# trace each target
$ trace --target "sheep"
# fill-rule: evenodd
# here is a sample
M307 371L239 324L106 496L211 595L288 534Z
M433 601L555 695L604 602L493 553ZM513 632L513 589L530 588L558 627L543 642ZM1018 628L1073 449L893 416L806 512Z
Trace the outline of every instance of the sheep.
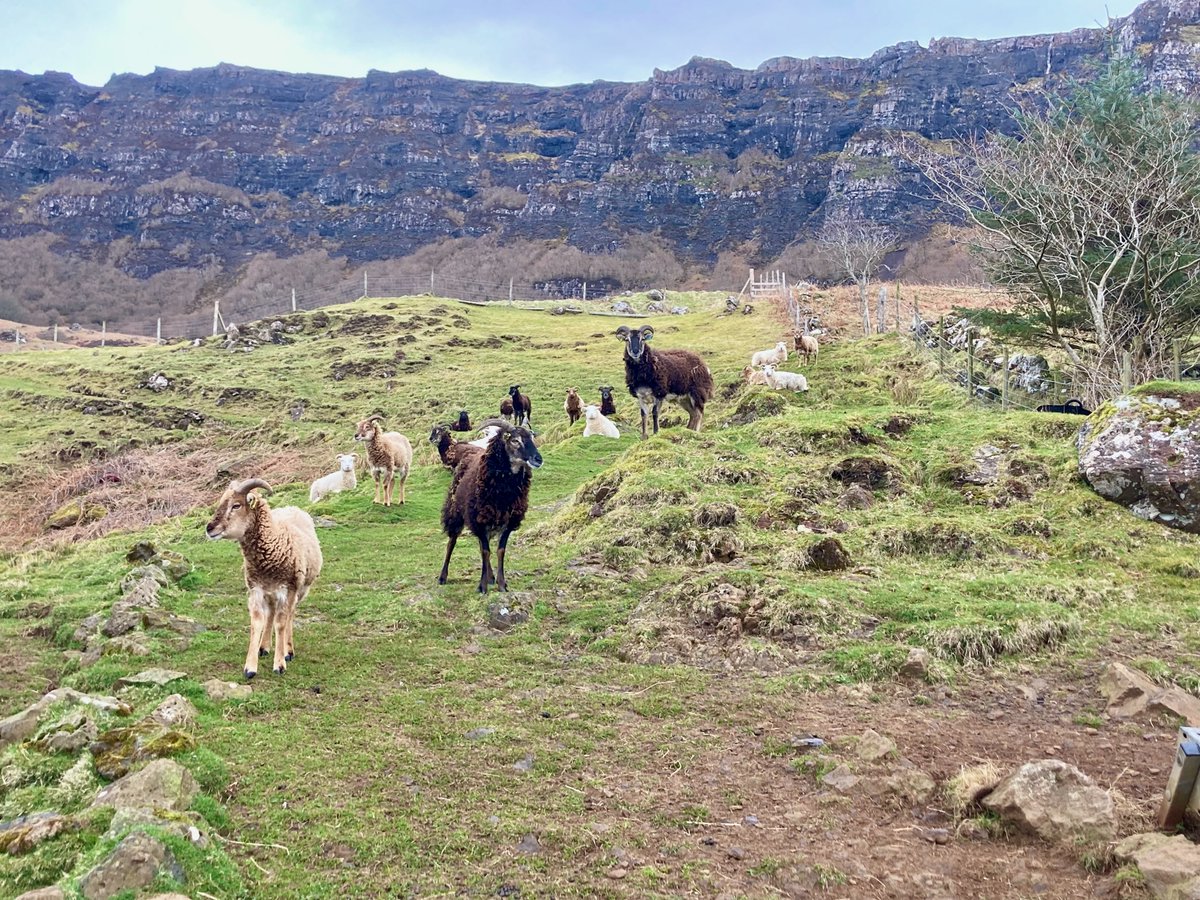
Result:
M645 325L635 331L624 325L617 329L616 336L625 343L624 359L626 372L626 383L631 395L638 399L641 412L642 439L646 438L646 424L647 412L652 412L654 434L658 433L660 407L664 400L675 400L689 415L688 428L698 432L701 427L705 405L712 397L714 389L711 373L699 355L689 350L652 351L647 344L653 337L653 327Z
M799 392L809 390L806 377L801 374L777 370L776 365L768 364L763 367L762 372L766 379L769 386L776 390L790 390Z
M773 348L756 352L752 356L751 361L751 365L755 367L761 367L769 364L773 364L777 365L787 361L788 355L787 347L785 342L779 341Z
M213 540L224 539L236 541L241 545L251 624L249 644L243 674L248 681L257 675L258 658L269 653L265 645L274 629L274 673L283 674L294 657L293 625L296 606L303 600L320 573L323 560L313 521L308 512L290 506L272 510L263 498L251 494L255 489L272 490L267 482L258 477L231 483L222 495L206 528L207 537Z
M583 437L596 436L603 436L611 438L619 438L620 434L617 426L604 416L595 405L587 405L584 415L586 421L583 433Z
M803 356L806 365L812 364L815 365L819 352L819 343L816 337L810 334L802 334L797 338L796 345L796 349L799 355Z
M582 404L578 395L576 388L568 388L566 391L566 398L564 402L564 409L568 416L569 420L569 424L573 424L581 418L582 414Z
M470 453L477 452L479 448L471 443L456 441L450 436L450 427L440 424L434 426L430 433L429 440L436 448L442 463L452 470Z
M769 386L766 376L762 371L755 369L750 366L745 366L742 372L742 379L749 385L756 385Z
M468 411L464 409L460 411L459 416L457 421L449 426L449 431L460 432L468 432L473 430L469 418Z
M500 428L498 424L487 424L480 429L482 433L480 437L469 442L469 445L485 449L493 436L499 432Z
M511 532L519 528L527 511L531 471L542 466L542 458L533 441L533 435L528 429L493 420L498 429L483 452L467 457L455 471L442 511L442 524L448 543L438 583L443 585L447 582L450 559L458 538L466 527L480 542L481 570L478 592L485 595L492 582L502 593L508 590L505 574L506 545ZM491 564L491 536L499 532L497 570L493 572Z
M360 456L356 453L337 455L338 470L315 480L310 487L310 503L315 503L332 493L353 490L357 487L357 480L355 470L355 465Z
M600 413L606 416L612 416L616 415L615 403L612 395L613 387L611 386L604 385L597 387L601 394Z
M396 474L400 475L400 505L405 504L405 485L412 462L413 451L410 443L405 436L397 432L383 432L382 415L376 414L358 423L354 440L366 443L367 467L375 482L375 492L374 503L380 503L381 492L384 505L391 507Z
M531 414L532 406L529 397L520 392L520 384L510 386L509 393L513 409L514 424L531 428Z
M505 396L500 403L500 416L507 421L512 421L514 416L514 409L511 397Z

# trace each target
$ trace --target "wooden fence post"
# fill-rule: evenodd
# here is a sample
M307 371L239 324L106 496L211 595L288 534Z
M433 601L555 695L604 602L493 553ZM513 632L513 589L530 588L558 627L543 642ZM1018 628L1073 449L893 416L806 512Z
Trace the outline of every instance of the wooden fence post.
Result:
M1002 347L1003 370L1002 371L1002 409L1007 411L1009 407L1009 372L1010 358L1006 347Z
M1175 338L1172 342L1172 366L1173 380L1177 382L1182 381L1181 348L1181 339Z
M968 327L966 331L967 367L967 391L969 400L974 397L974 353L973 328Z
M514 281L512 277L510 277L508 292L508 302L509 306L512 306L514 301Z
M293 313L297 311L297 306L296 293L295 288L291 288L291 309Z
M1121 387L1122 394L1128 394L1131 389L1132 383L1132 353L1129 351L1123 351L1121 355L1120 373Z
M946 345L945 326L945 315L939 316L938 345L938 357L939 371L944 377L946 368L945 363L945 358L946 354L945 349Z
M102 321L102 328L101 345L102 347L106 346L106 321Z
M161 317L158 317L156 324L156 345L161 345L162 341L161 334Z
M53 326L53 342L57 344L58 327L57 322Z
M901 330L901 284L897 281L895 285L896 290L895 307L895 328L898 334Z
M212 327L212 335L215 336L218 334L218 325L220 317L219 308L219 299L214 301L214 307Z

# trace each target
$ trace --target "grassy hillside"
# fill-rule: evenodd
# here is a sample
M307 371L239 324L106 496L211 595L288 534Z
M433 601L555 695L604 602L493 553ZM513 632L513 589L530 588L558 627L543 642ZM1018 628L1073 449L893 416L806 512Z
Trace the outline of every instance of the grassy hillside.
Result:
M868 726L893 735L903 759L943 781L980 758L1008 764L1053 753L1124 789L1134 819L1152 809L1172 754L1169 730L1108 723L1094 685L1099 660L1117 657L1196 690L1198 540L1142 522L1091 493L1075 475L1074 418L969 408L899 338L884 336L826 347L807 394L783 395L735 383L748 354L778 338L765 316L719 318L709 311L655 320L655 346L696 348L708 359L719 392L701 434L686 432L674 408L657 439L583 440L561 412L564 387L624 383L615 321L412 298L368 301L284 319L292 343L233 353L216 346L25 354L0 360L0 462L10 477L37 472L32 489L10 484L6 523L13 540L0 572L0 712L15 711L57 684L110 694L118 677L158 663L189 673L182 690L199 705L201 748L182 756L206 790L197 807L215 830L211 860L186 859L187 888L221 898L468 893L561 896L775 895L803 891L881 892L892 873L930 870L960 890L986 884L988 896L1029 896L1046 877L1051 896L1087 896L1103 873L1069 850L1035 849L1055 875L1030 873L1021 839L935 845L908 834L911 824L953 815L944 799L916 805L874 793L852 799L829 792L818 776L853 756L854 739ZM403 508L373 506L369 484L314 505L327 566L296 621L297 657L284 677L262 673L249 700L222 706L205 700L201 681L239 677L247 622L238 548L202 537L208 508L230 477L264 474L278 486L271 505L307 504L307 482L352 445L353 421L378 410L411 438L420 456ZM488 628L490 602L474 593L477 550L460 542L446 587L435 584L444 544L437 517L449 478L425 441L431 425L465 408L479 421L517 381L532 398L545 465L534 474L530 519L510 544L508 605L530 618L505 633ZM195 570L162 595L166 608L208 626L188 642L166 630L148 631L149 658L107 655L85 669L63 657L79 621L112 605L130 544L141 538L185 555ZM101 823L21 857L0 858L0 882L24 889L82 871L111 845ZM0 819L42 808L62 767L51 757L16 761L38 776L0 794ZM71 496L109 505L105 519L46 537L40 521ZM935 657L928 679L913 685L895 677L911 646L927 647ZM790 739L815 732L830 743L808 755ZM150 707L167 692L140 688L131 699ZM160 371L173 385L161 393L139 386ZM975 471L985 456L997 464L990 483ZM617 408L633 424L634 402L624 395Z

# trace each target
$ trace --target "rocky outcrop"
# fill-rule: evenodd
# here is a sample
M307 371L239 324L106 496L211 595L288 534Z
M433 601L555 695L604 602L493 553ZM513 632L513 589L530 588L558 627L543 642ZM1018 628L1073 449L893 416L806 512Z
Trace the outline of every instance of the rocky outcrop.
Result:
M1200 699L1177 686L1161 686L1152 681L1149 677L1120 663L1110 663L1105 667L1098 686L1108 702L1105 711L1116 718L1130 718L1142 715L1163 716L1182 720L1186 724L1194 726L1200 725Z
M104 87L83 86L64 73L0 72L0 240L50 231L72 248L131 238L120 268L141 277L174 267L203 265L215 253L229 269L249 252L293 253L319 246L357 260L397 257L445 236L560 237L585 250L606 249L635 231L660 234L688 257L712 260L719 251L755 241L767 257L818 226L828 212L846 210L920 231L938 213L899 145L911 133L934 141L1012 127L1010 111L1016 97L1087 73L1112 42L1105 28L1083 28L1069 33L993 40L948 39L888 46L866 59L774 58L749 71L702 57L638 83L597 82L556 88L460 81L430 71L370 72L361 79L292 74L232 66L114 76ZM1158 84L1193 93L1200 81L1185 27L1198 20L1198 0L1150 0L1112 26Z
M1160 833L1143 833L1130 836L1117 844L1113 852L1118 861L1136 864L1152 897L1173 900L1183 900L1200 896L1200 847L1183 835L1170 836Z
M1091 414L1081 428L1077 440L1080 473L1093 489L1103 497L1126 506L1138 517L1192 533L1200 533L1200 392L1180 392L1174 395L1147 393L1124 396L1108 402Z
M1116 823L1113 799L1108 792L1096 786L1092 780L1077 768L1060 760L1045 759L1025 764L1000 782L982 801L982 805L1022 830L1035 834L1049 841L1110 840L1115 832Z

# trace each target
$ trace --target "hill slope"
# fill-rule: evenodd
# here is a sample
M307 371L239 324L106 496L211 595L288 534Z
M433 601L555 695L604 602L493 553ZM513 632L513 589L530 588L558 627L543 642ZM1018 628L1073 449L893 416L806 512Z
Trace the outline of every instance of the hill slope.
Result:
M1156 528L1093 496L1074 475L1074 418L967 408L897 337L879 337L825 348L806 395L743 388L735 378L750 350L770 344L776 329L765 317L715 318L707 311L657 320L655 344L703 351L719 389L703 434L682 431L677 411L657 439L583 440L561 412L561 388L623 382L614 320L411 299L372 300L289 319L291 343L232 354L216 346L28 354L0 360L0 460L10 472L46 472L60 495L141 504L136 519L170 518L75 545L10 555L0 573L0 710L15 710L55 684L108 694L119 677L157 663L188 673L169 688L127 688L122 695L146 711L173 689L197 702L201 746L177 757L199 777L208 856L184 858L187 891L265 897L464 891L588 896L767 895L828 889L915 895L935 884L953 895L1089 897L1104 873L1093 848L1057 849L1016 838L931 844L911 824L955 826L947 780L981 758L1005 767L1050 754L1079 765L1105 786L1121 778L1124 828L1153 810L1174 750L1169 729L1108 721L1094 684L1100 660L1118 658L1195 689L1197 538ZM225 705L207 699L200 682L238 677L247 621L237 548L202 538L207 506L230 477L271 472L278 489L270 503L307 505L306 479L350 446L351 422L378 407L421 448L405 508L373 507L368 486L315 505L327 567L297 619L297 657L285 676L261 675L249 700ZM531 395L546 465L534 475L531 517L510 546L508 606L530 617L505 632L487 627L507 615L473 592L474 548L460 546L444 589L434 582L444 546L437 518L448 477L424 442L431 424L466 406L478 420L515 381ZM164 610L207 627L185 638L165 626L134 632L149 657L110 652L80 669L75 627L113 604L129 545L142 538L184 555L195 569L160 595ZM26 888L82 872L114 843L92 818L80 831L0 862L0 883ZM27 777L0 788L0 820L61 799L59 757L22 747L4 759ZM867 763L855 748L867 727L896 739L897 757ZM910 646L928 647L934 657L925 680L895 679ZM919 769L934 777L938 793L920 798L887 785ZM820 779L841 762L864 778L845 796ZM103 455L56 477L60 452ZM173 384L160 394L139 385L158 372ZM809 752L793 740L811 733L828 744ZM32 511L33 494L9 492Z

